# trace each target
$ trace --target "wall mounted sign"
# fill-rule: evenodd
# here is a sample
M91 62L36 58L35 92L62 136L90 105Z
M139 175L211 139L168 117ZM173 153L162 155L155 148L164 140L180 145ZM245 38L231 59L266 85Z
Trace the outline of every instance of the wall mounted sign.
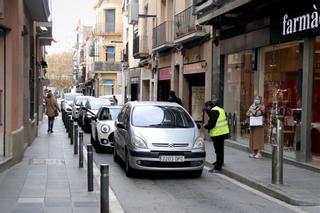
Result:
M171 72L172 74L171 69L171 67L167 67L165 68L160 68L159 71L159 80L171 80Z
M311 36L315 36L320 34L320 1L314 0L306 0L304 1L293 1L289 3L287 1L279 3L281 5L277 5L280 11L276 13L271 15L271 43L278 43L286 41L299 40Z
M183 67L183 73L186 74L193 74L206 72L207 68L207 63L204 61L201 62L189 64L185 64Z

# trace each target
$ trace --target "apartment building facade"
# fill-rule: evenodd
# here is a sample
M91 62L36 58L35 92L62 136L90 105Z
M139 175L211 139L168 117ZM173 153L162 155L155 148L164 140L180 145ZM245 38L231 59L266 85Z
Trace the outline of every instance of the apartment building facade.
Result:
M267 1L255 0L250 1L232 0L219 1L201 0L194 0L195 10L199 24L211 24L214 30L213 63L213 95L219 98L232 123L232 141L248 146L250 132L246 123L246 112L257 94L262 96L266 108L265 119L265 132L264 136L265 150L271 152L272 136L272 115L275 110L279 111L280 118L284 127L284 157L301 162L309 162L316 159L320 154L320 137L319 82L319 58L320 36L318 15L319 2L310 0L296 2L284 0Z
M42 103L43 85L45 82L44 69L46 68L45 55L45 46L51 44L52 38L52 24L49 20L50 12L49 1L37 0L33 1L1 0L0 3L0 100L0 171L18 162L22 159L25 148L33 141L37 134L38 121L42 119Z
M139 1L123 1L124 13L127 18L125 22L124 33L128 32L127 40L124 41L128 48L126 51L129 57L126 82L129 100L144 100L167 101L170 90L174 90L182 100L184 106L190 113L197 122L203 122L204 118L202 107L204 101L211 99L211 69L212 43L210 37L210 26L199 26L196 22L196 18L193 14L192 9L192 2L187 0L179 1L167 0L155 1L141 0ZM139 11L135 12L133 8L135 4L139 6ZM134 18L134 13L139 14Z
M96 15L97 19L94 31L94 49L93 64L94 80L93 85L95 92L96 96L121 94L121 63L122 39L122 21L121 0L99 0L95 6Z

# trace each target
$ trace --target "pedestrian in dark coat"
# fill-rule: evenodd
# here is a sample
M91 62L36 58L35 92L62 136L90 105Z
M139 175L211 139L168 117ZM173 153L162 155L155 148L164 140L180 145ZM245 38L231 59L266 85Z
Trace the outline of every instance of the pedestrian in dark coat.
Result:
M183 106L181 99L177 97L174 91L170 91L169 94L168 102L174 102L182 106Z

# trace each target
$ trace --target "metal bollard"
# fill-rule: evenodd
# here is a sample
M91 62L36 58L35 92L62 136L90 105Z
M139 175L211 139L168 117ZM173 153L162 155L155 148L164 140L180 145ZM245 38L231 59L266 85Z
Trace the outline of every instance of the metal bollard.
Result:
M79 168L83 168L83 132L81 131L79 131Z
M71 116L70 115L69 128L69 132L70 144L73 144L73 120Z
M73 136L74 150L74 154L77 155L78 153L78 126L77 122L74 122L73 127Z
M103 164L101 165L100 166L100 181L101 185L100 188L100 201L101 213L109 213L109 165Z
M88 184L88 192L92 192L94 190L93 187L94 189L93 182L93 148L91 144L88 144L87 147L87 168Z
M283 184L283 138L283 127L282 122L278 119L277 119L276 138L276 143L272 144L272 183L275 184Z
M70 120L69 122L69 116L66 115L66 119L65 117L66 121L66 127L65 125L66 129L66 132L69 133L69 124ZM68 134L68 136L69 136L69 135Z

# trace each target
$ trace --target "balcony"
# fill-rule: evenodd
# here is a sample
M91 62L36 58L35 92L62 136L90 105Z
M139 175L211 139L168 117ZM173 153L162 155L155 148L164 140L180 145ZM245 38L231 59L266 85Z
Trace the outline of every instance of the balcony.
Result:
M174 22L172 21L166 21L161 24L153 29L153 51L163 51L167 49L171 48L174 46L174 42L173 30L174 30L173 26Z
M97 62L94 62L93 67L95 72L99 72L112 71L121 71L121 63L117 62L112 62L101 61Z
M144 59L148 57L149 56L148 43L148 37L146 36L138 36L133 39L133 57L136 59Z
M175 40L175 43L186 43L204 37L207 33L204 27L199 25L195 25L196 18L197 17L192 14L193 10L192 12L193 5L185 10L176 15L175 16L175 32L174 36Z

